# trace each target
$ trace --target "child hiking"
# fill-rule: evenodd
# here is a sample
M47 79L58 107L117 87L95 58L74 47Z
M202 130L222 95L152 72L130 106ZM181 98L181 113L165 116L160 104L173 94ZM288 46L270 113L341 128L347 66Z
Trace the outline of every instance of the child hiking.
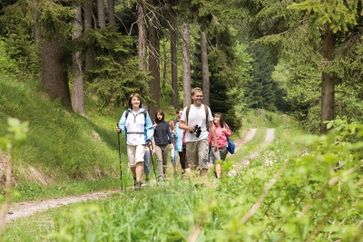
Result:
M133 175L134 181L134 188L137 190L141 189L141 180L143 172L143 164L145 151L145 147L152 137L154 132L152 122L149 115L146 110L142 109L142 101L141 97L138 93L134 93L130 95L128 103L128 109L124 111L120 119L118 124L117 131L120 132L124 131L125 133L127 148L128 164Z
M188 165L186 161L186 153L185 138L184 140L185 134L185 130L181 129L180 126L180 119L182 115L183 111L184 110L177 110L176 112L176 116L175 120L170 121L170 126L173 127L172 131L174 138L173 137L173 142L175 153L178 152L179 156L179 159L182 170L183 175L188 167ZM172 158L176 159L176 156Z
M162 111L158 110L156 113L155 118L155 128L154 132L155 148L155 152L157 159L157 166L158 180L162 180L165 178L166 174L167 162L168 154L172 140L172 138L169 125L164 119L164 114Z
M221 163L226 159L227 153L227 139L232 133L229 127L225 122L221 113L215 113L213 120L213 121L215 128L215 135L214 139L211 134L209 137L209 139L211 146L211 156L212 160L215 165L215 173L217 178L221 177L222 168L221 170Z

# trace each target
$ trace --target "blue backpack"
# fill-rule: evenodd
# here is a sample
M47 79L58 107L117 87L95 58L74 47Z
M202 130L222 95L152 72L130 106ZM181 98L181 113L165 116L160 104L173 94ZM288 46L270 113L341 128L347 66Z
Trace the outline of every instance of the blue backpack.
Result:
M234 154L235 152L235 145L233 141L229 138L227 138L227 142L228 144L227 149L230 154Z

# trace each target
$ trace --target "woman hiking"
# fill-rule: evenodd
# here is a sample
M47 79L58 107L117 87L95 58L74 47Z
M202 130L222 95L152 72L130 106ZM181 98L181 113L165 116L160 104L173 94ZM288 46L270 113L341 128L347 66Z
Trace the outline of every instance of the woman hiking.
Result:
M157 159L157 166L158 180L161 181L165 178L166 174L167 163L168 153L170 148L169 144L173 143L172 142L172 136L170 130L169 124L164 120L164 114L162 111L158 110L156 113L155 118L155 123L154 127L155 127L154 133L155 147L155 152Z
M214 144L211 148L211 152L212 160L215 165L215 174L217 178L220 178L221 176L222 171L221 164L226 158L227 154L227 145L228 147L227 139L232 133L229 127L225 122L221 113L215 113L214 116L213 121L215 128L216 135L215 138L214 142L212 142L212 135L209 135L209 142L210 144Z
M149 115L146 110L142 108L142 98L138 93L134 93L130 95L128 103L128 109L124 111L119 121L117 129L118 132L124 131L126 134L127 153L128 159L128 163L134 179L134 187L136 190L140 190L142 184L141 180L143 172L143 166L145 150L145 146L149 143L153 136L154 132L152 122Z

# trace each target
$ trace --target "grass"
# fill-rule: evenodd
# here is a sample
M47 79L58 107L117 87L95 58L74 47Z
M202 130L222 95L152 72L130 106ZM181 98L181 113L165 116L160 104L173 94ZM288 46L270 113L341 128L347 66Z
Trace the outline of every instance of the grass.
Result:
M261 155L266 159L275 158L270 166L264 166L263 158L254 166L244 170L236 177L225 177L218 181L211 177L206 181L195 179L171 179L162 186L145 188L139 192L131 191L119 194L107 200L74 205L50 211L39 216L35 215L28 219L20 219L8 225L2 237L4 241L11 241L15 238L30 241L175 241L186 241L195 228L201 227L198 241L302 241L312 238L318 241L328 241L333 240L352 241L359 236L358 224L362 218L363 210L358 198L361 194L361 187L353 182L359 180L359 172L352 176L345 176L338 187L326 186L330 180L340 174L329 172L332 156L325 156L318 146L316 153L312 147L308 156L301 156L301 150L306 149L305 145L299 143L296 138L299 131L278 126L275 143L267 147ZM265 135L262 129L255 141L246 144L245 150L253 151ZM258 208L246 222L244 219L252 207ZM26 220L33 222L19 231L19 227L24 225ZM275 179L276 183L269 189L266 185ZM321 230L314 234L318 224L322 224ZM244 156L243 148L235 156Z

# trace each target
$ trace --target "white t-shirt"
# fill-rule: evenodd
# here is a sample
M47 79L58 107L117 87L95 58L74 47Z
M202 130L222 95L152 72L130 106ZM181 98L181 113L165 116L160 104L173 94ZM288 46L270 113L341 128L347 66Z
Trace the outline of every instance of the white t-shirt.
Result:
M188 121L188 126L193 126L197 125L201 127L202 132L198 139L195 134L196 133L191 133L188 131L186 131L185 140L187 142L193 142L205 139L208 139L208 133L206 123L206 115L205 111L204 104L198 107L193 104L190 107ZM187 106L183 110L182 116L181 116L180 120L183 121L187 122L186 113ZM212 123L213 119L212 114L210 109L208 106L208 121Z

